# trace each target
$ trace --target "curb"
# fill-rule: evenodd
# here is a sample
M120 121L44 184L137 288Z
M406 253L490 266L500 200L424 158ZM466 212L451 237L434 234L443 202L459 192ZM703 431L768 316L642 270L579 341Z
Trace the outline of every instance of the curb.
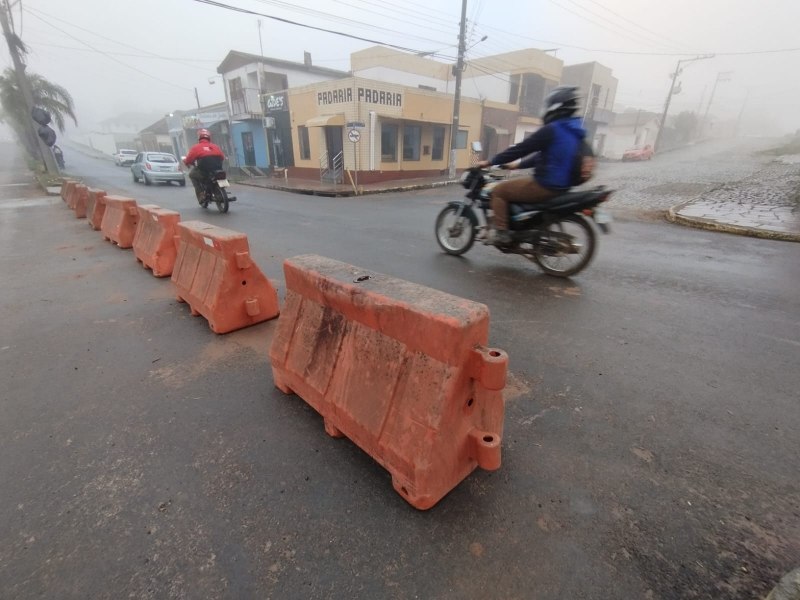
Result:
M449 181L434 182L425 184L405 185L407 186L400 185L387 188L371 190L362 190L360 194L351 189L333 190L318 190L307 188L297 188L286 186L276 185L268 187L251 183L244 181L236 181L237 184L269 190L274 190L305 195L312 195L324 197L349 197L380 194L396 192L402 192L442 187L457 183L459 180L447 180Z
M742 226L722 223L709 219L698 217L688 217L677 214L681 209L695 201L697 199L693 199L681 203L672 207L667 211L666 216L667 220L673 223L707 230L747 236L751 237L781 241L800 242L800 233L793 233L744 227Z

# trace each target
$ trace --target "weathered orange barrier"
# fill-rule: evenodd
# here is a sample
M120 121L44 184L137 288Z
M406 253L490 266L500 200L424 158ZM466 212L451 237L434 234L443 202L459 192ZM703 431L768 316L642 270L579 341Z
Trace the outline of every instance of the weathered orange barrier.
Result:
M73 186L79 182L71 179L63 179L60 192L61 197L64 202L68 202L67 201L71 187L70 183Z
M79 184L74 187L71 197L72 202L71 207L74 211L77 218L86 218L87 211L88 191L88 186L81 184Z
M98 189L89 188L87 196L87 209L86 209L88 221L93 230L98 230L101 228L102 220L105 209L105 202L106 192Z
M177 255L176 234L176 226L180 219L180 214L175 211L169 210L153 205L138 205L139 220L133 242L133 248L136 258L147 268L151 269L154 276L158 277L171 276Z
M76 201L77 189L80 184L78 181L67 183L66 193L66 197L65 201L67 205L70 209L74 210L75 205Z
M347 436L391 473L394 488L414 507L425 510L434 505L478 466L491 471L500 467L504 406L503 396L508 357L503 351L488 348L489 311L486 306L405 281L358 269L350 265L311 254L285 260L286 299L270 351L274 384L285 393L296 393L323 416L326 432L334 437Z
M104 239L116 244L121 248L131 248L139 218L136 201L132 199L113 195L105 195L105 209L101 224L101 229Z
M280 313L277 293L269 281L250 257L248 241L245 234L214 226L198 221L189 221L176 223L178 252L171 279L176 288L178 301L188 302L193 315L204 315L213 331L220 334L243 328L275 317Z

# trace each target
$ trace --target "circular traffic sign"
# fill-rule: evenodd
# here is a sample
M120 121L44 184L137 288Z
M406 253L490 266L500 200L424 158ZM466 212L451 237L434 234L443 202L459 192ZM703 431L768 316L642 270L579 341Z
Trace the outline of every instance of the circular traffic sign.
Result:
M356 143L360 141L360 132L356 129L351 129L348 133L348 137L351 142Z

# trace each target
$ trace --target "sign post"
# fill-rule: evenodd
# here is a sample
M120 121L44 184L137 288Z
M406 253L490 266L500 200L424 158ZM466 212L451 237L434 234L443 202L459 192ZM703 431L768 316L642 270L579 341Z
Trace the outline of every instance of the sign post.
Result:
M355 181L356 193L358 193L358 143L360 140L360 134L359 130L355 128L350 129L348 133L348 139L354 144L355 168L356 173L355 176Z

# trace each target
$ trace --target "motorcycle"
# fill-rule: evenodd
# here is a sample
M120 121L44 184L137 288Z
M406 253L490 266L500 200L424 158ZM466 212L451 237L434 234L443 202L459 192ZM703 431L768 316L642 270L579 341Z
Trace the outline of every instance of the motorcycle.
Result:
M227 193L230 186L225 170L216 170L207 174L204 178L200 180L200 197L198 201L203 208L207 208L211 202L216 203L219 213L227 213L229 209L229 202L235 201L236 197Z
M53 152L58 168L63 170L65 168L65 164L63 155L63 151L57 146L53 146Z
M497 248L505 254L518 254L537 264L546 274L559 277L567 277L577 274L589 264L596 250L596 237L594 228L587 218L592 219L603 233L609 233L612 217L598 205L610 199L612 191L600 186L589 190L567 192L544 202L529 204L509 204L511 244ZM457 256L466 253L478 238L490 246L490 204L492 188L503 179L496 170L473 167L464 172L461 178L461 185L467 189L466 200L452 201L437 216L435 230L437 242L446 253ZM482 223L478 218L479 213L483 214Z

